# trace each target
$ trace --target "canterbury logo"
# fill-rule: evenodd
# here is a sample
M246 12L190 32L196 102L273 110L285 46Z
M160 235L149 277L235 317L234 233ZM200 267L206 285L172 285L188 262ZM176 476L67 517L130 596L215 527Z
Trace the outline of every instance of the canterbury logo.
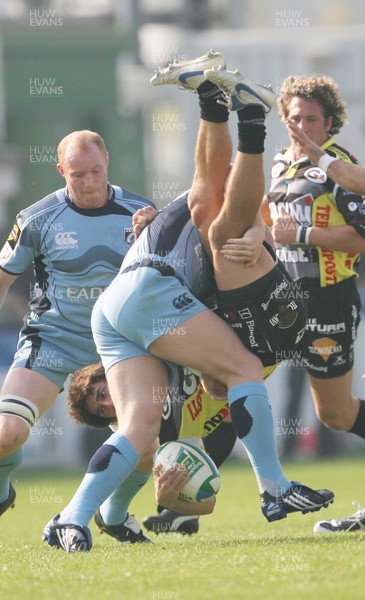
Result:
M60 232L62 233L57 233L55 237L55 242L58 247L62 248L66 248L75 247L78 245L78 241L75 236L78 234L75 232Z
M193 303L193 299L186 293L184 293L173 300L173 306L178 309L182 309L192 304Z

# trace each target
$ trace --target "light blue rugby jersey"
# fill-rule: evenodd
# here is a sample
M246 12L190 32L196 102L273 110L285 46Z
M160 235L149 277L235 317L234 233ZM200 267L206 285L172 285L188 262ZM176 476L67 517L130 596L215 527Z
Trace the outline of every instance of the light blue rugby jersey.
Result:
M144 231L128 253L121 268L121 272L139 263L146 264L151 260L151 265L158 269L160 263L169 265L173 268L175 273L191 291L193 295L204 302L210 300L216 289L212 265L203 247L197 230L193 225L187 203L188 191L182 194L158 213L156 217Z
M116 186L109 185L110 192L108 204L102 208L86 210L76 207L68 197L65 188L55 192L20 212L17 216L16 223L0 255L0 267L9 274L20 275L32 262L37 283L31 292L30 311L27 316L23 330L25 334L29 328L38 330L41 336L52 334L52 327L88 334L90 330L90 318L93 305L102 292L107 287L118 272L123 258L134 241L132 222L132 214L143 206L152 204L138 195Z

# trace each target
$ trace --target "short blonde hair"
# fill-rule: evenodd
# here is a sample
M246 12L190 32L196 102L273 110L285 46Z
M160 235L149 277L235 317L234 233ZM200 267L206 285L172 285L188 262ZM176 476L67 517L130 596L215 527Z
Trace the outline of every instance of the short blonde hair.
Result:
M85 150L91 146L89 145L96 145L107 157L107 150L103 138L98 133L88 130L82 130L78 131L75 131L69 134L62 139L59 144L57 150L58 161L62 166L68 148L73 147L79 150Z
M279 94L277 102L279 110L279 115L284 123L286 123L289 115L289 106L291 101L295 96L310 101L317 101L322 107L325 118L332 117L333 122L330 132L332 134L338 133L348 118L345 102L341 98L339 88L330 77L324 76L320 77L312 76L297 76L291 75L285 79Z

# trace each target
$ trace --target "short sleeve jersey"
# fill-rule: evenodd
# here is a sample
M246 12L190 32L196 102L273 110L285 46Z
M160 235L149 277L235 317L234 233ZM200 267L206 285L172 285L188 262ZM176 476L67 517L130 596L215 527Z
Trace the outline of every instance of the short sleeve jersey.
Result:
M347 191L334 184L322 169L314 165L305 157L293 163L290 148L276 155L273 162L271 177L271 186L268 194L271 218L287 213L292 215L300 225L323 227L340 226L349 223L363 237L365 237L365 208L362 197ZM317 246L293 244L282 245L278 243L276 247L276 255L284 264L291 277L295 280L309 280L323 287L335 284L356 275L360 256L356 253L343 252ZM332 137L321 147L331 156L340 158L348 162L358 162L349 153L334 142Z
M27 317L27 324L45 332L51 327L70 329L74 332L89 332L91 310L98 297L109 284L118 272L123 259L134 240L131 215L139 208L152 203L118 186L109 186L109 201L103 208L86 210L76 207L67 194L67 189L60 189L17 214L16 222L0 254L0 268L12 275L21 275L29 265L33 263L36 283L31 292L30 311Z

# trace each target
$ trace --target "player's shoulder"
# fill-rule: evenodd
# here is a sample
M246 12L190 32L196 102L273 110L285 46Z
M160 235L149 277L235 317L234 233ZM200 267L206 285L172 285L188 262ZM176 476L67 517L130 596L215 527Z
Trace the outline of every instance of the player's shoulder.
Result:
M39 215L49 213L54 210L58 210L62 205L66 205L66 200L64 187L51 193L27 207L21 210L17 215L17 219L24 222L28 219L36 218Z
M125 188L119 187L121 186L111 185L114 192L114 202L119 206L126 211L128 211L132 214L142 207L147 206L151 206L155 207L154 203L142 196Z
M355 156L352 153L335 142L332 137L332 143L325 148L327 153L334 157L339 158L347 162L351 162L359 165L359 162Z

